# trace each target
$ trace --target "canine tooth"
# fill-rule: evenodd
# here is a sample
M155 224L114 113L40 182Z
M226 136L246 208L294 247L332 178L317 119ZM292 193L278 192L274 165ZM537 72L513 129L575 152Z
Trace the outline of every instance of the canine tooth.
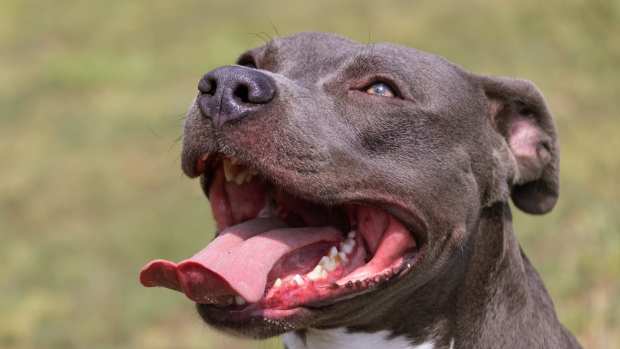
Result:
M238 163L238 159L234 157L232 157L231 159L230 157L230 162L234 165L236 165Z
M234 166L228 158L225 158L223 161L223 166L224 170L225 178L227 182L230 182L234 180L233 170L233 166Z
M346 263L348 260L348 256L347 258L346 253L342 252L340 252L339 251L338 256L342 262Z
M243 297L239 296L235 296L234 300L236 305L242 305L246 304L245 298L244 300Z
M302 277L298 274L297 274L293 277L293 281L299 286L302 286L304 283L304 281Z
M350 231L347 236L350 239L354 239L356 235L356 232L354 231Z
M273 287L275 288L279 288L282 284L282 280L279 278L277 278L274 283Z

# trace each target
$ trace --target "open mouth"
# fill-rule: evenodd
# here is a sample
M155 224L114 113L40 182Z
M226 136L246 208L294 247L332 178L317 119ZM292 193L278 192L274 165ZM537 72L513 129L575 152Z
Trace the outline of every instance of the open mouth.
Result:
M202 176L203 187L209 198L219 233L211 243L192 257L179 263L162 260L151 261L141 270L140 281L146 287L162 286L182 292L194 302L235 311L245 309L293 309L299 307L320 307L367 292L400 276L412 267L417 258L419 247L413 234L397 218L380 208L360 203L349 203L337 206L325 205L304 200L284 191L257 171L240 163L236 159L212 154L199 160L197 166Z

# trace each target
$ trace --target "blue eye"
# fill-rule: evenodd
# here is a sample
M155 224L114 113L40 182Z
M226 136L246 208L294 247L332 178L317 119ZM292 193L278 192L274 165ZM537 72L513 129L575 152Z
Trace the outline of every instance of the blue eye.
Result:
M367 88L365 92L369 94L374 95L386 97L395 97L395 93L394 92L390 86L384 83L380 82L371 85Z

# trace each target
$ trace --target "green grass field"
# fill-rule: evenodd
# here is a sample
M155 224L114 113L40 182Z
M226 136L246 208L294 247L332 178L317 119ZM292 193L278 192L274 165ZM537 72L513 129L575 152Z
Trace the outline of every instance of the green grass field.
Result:
M620 348L620 118L620 2L570 0L491 2L418 1L372 2L350 1L261 2L223 1L42 1L4 0L0 2L0 188L0 348L279 348L277 340L259 343L234 340L206 328L183 296L161 289L143 289L136 276L145 261L159 256L178 261L207 243L213 228L208 206L196 183L181 175L179 156L182 119L201 74L217 66L233 62L238 54L270 37L308 30L335 32L363 42L393 41L437 53L475 72L523 77L535 81L544 92L558 124L562 146L560 203L551 214L540 217L514 214L519 240L546 282L562 320L587 348Z

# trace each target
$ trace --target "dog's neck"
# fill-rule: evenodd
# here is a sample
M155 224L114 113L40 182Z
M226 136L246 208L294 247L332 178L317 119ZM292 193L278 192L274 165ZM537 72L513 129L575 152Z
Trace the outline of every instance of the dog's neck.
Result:
M512 229L511 213L507 204L497 204L482 211L477 230L472 233L468 246L458 262L449 267L449 271L434 279L405 297L401 297L404 301L384 308L364 324L356 323L354 327L319 330L313 329L286 335L285 340L289 349L366 348L359 343L372 343L372 347L412 349L490 347L507 347L509 343L522 342L526 348L540 346L539 336L529 336L538 330L543 337L562 329L554 314L552 304L538 276L521 250ZM542 292L543 297L532 297L532 288ZM561 343L558 339L548 343ZM563 336L559 333L556 339Z

